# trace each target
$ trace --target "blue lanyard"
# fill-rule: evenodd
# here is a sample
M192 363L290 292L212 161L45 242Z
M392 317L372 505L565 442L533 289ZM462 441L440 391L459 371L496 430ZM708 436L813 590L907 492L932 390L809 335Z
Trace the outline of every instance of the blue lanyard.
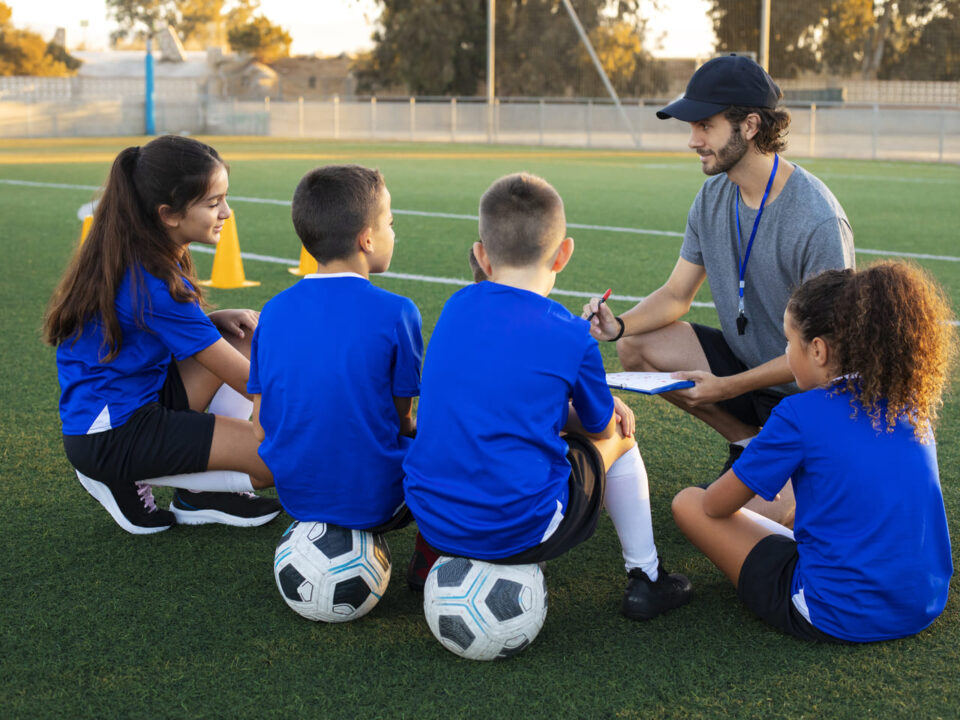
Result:
M739 207L740 191L738 187L735 199L735 209L739 274L738 315L737 323L739 334L744 335L746 320L744 313L744 302L745 272L764 207L769 195L778 167L778 156L775 153L773 167L754 222L745 253L740 261L742 244L739 213Z

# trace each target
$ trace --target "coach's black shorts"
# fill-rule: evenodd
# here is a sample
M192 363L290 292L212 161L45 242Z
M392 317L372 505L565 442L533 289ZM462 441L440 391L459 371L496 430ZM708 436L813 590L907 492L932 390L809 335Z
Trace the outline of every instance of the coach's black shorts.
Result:
M571 465L568 500L564 515L556 530L544 542L508 557L485 561L500 564L528 564L546 561L558 557L591 537L595 530L602 509L606 477L603 459L594 444L584 436L571 433L563 437L568 445L567 458Z
M137 481L174 474L202 472L207 470L216 416L190 410L186 392L175 361L171 361L166 379L157 400L141 407L120 427L89 435L63 435L64 448L68 459L75 468L88 477L104 482L122 480Z
M695 323L690 323L707 359L711 373L719 377L729 376L743 372L749 369L731 350L720 330ZM773 409L783 398L783 394L767 389L761 389L748 392L736 397L717 403L726 411L745 424L758 427L764 425Z
M762 619L779 630L804 640L848 644L848 641L831 636L817 629L797 610L792 601L791 586L796 564L799 557L795 541L783 535L774 534L763 539L751 550L744 562L739 577L737 590L740 601Z

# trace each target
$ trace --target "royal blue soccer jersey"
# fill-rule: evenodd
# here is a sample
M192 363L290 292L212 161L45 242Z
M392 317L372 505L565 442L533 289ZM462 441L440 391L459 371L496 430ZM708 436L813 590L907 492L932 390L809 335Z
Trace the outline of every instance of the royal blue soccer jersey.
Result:
M309 275L269 301L263 309L253 341L248 392L261 395L259 420L266 436L258 451L272 473L280 500L288 513L297 520L325 522L364 530L386 522L403 502L402 464L411 439L402 437L394 397L410 398L419 395L423 349L420 313L412 301L373 286L367 279L353 273Z
M60 412L64 435L80 435L108 430L123 425L136 410L148 403L158 400L158 394L166 379L171 357L182 360L204 350L222 337L197 302L179 302L171 296L165 282L140 268L141 282L134 282L132 269L126 272L116 292L115 309L122 334L121 350L111 362L101 362L108 351L103 345L103 325L99 315L87 322L78 336L64 341L57 348L58 377L61 389Z
M860 642L903 637L923 630L941 613L945 605L952 569L951 548L940 485L935 445L931 437L926 445L917 440L909 423L902 419L892 432L876 431L859 404L854 412L848 393L816 389L781 400L759 435L749 445L732 468L739 479L765 499L771 500L791 476L796 498L794 531L799 553L791 590L795 602L806 606L812 626L835 637Z
M442 551L480 559L503 558L539 544L557 511L566 507L570 466L566 458L567 445L559 434L566 422L571 398L583 426L592 433L607 427L614 409L597 343L589 334L589 325L557 303L535 293L491 282L482 282L460 290L448 300L429 342L418 414L418 433L404 465L406 499L427 542Z

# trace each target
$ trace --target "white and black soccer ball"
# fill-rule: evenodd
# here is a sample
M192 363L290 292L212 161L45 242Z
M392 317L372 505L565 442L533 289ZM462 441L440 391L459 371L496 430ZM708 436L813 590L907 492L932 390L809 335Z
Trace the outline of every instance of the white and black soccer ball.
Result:
M516 655L532 643L542 627L547 614L548 602L545 576L538 564L512 565L493 564L477 560L440 556L431 569L424 588L424 611L431 631L444 647L456 654L469 659L490 660Z
M275 552L274 573L278 588L285 601L294 611L311 620L330 622L346 622L363 616L377 604L387 588L391 574L391 556L384 536L319 522L294 522L281 537Z

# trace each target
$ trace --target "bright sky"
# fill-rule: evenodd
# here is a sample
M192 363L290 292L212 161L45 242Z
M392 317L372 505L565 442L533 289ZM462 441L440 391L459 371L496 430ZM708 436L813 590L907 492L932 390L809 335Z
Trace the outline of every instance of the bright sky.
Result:
M292 53L330 55L369 48L373 24L378 15L375 3L371 0L261 0L261 10L272 22L281 26L293 37ZM72 48L81 43L92 49L106 48L112 24L108 18L104 0L2 0L13 9L12 22L17 27L32 29L48 40L58 26L66 28L68 48ZM708 0L670 0L660 4L666 7L661 13L653 12L651 2L645 2L651 28L647 45L657 56L668 57L706 56L714 36L706 13ZM661 48L657 49L656 39L662 37Z

